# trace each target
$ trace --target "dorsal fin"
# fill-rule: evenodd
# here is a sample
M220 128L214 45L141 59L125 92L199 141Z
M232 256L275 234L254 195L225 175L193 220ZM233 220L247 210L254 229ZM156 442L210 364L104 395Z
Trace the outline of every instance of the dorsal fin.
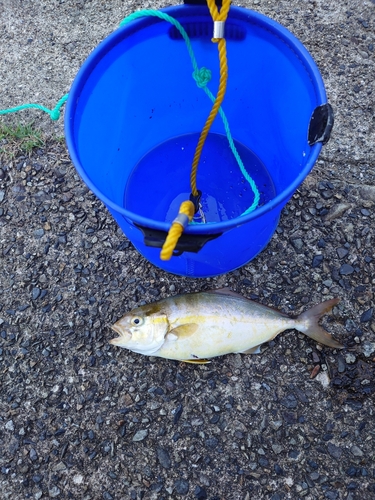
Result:
M226 288L216 289L212 290L204 291L204 293L219 294L219 295L232 296L236 298L240 298L246 300L250 300L245 297L244 297L240 294L236 292L235 292L228 287L224 287Z

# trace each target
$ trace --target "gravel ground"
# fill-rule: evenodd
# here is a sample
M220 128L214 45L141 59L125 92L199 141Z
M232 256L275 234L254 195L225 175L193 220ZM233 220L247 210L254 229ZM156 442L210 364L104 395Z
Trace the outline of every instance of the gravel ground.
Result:
M334 134L313 171L283 211L280 224L269 246L259 257L238 271L212 279L189 279L169 275L152 266L131 246L101 203L87 189L76 174L62 141L55 138L62 134L61 123L53 124L35 111L1 119L3 123L33 118L47 136L44 147L27 156L14 144L1 144L8 151L0 156L0 481L3 499L181 499L240 500L265 499L375 499L375 450L374 398L375 394L374 235L375 202L374 71L375 5L369 1L281 1L276 4L257 0L246 4L283 23L303 41L320 65L336 115ZM295 331L286 332L265 346L259 356L229 355L202 367L142 356L108 345L111 324L131 308L173 294L229 286L246 296L294 315L327 298L338 296L342 300L324 324L347 347L339 352L319 345ZM120 19L137 8L137 4L69 1L5 2L1 11L0 75L6 90L0 94L1 108L35 100L51 107L68 88L81 62L103 37L116 27Z

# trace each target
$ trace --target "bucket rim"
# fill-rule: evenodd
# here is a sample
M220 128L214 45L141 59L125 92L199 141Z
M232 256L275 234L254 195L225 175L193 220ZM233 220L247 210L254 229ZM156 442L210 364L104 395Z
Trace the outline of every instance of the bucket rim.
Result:
M170 222L157 221L130 211L109 199L91 180L81 162L75 145L74 122L76 105L82 89L95 66L115 45L134 32L161 21L158 17L144 17L132 21L118 28L99 43L83 63L72 84L66 106L64 121L66 143L73 164L81 178L90 190L109 208L125 217L131 223L167 232L170 227ZM317 106L327 103L327 97L321 74L312 56L296 36L278 22L258 12L238 6L231 6L228 19L235 19L243 22L257 25L275 35L292 50L301 61L312 80L317 100ZM246 215L237 217L227 221L190 225L184 230L185 234L195 234L220 233L242 225L263 215L286 203L311 171L321 151L322 143L315 143L311 148L304 167L290 184L270 201ZM204 6L180 5L164 8L159 10L174 17L178 20L196 15L209 14L208 8Z

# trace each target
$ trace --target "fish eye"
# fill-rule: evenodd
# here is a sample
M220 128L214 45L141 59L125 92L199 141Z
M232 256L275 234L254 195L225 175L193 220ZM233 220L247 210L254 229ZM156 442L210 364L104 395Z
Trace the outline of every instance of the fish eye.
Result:
M136 316L131 319L131 324L134 326L138 326L142 325L144 321L143 318L139 317Z

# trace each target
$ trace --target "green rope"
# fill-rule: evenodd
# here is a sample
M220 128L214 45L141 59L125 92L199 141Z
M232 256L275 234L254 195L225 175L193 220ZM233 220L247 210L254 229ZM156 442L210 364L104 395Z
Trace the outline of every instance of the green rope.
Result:
M172 17L165 13L155 10L144 10L132 13L120 22L120 27L125 25L133 20L146 16L152 16L157 17L170 23L176 27L179 31L185 42L193 65L194 71L198 70L198 66L192 47L189 37L186 32L181 23Z
M142 10L131 14L120 22L120 27L136 19L146 16L152 16L157 17L170 23L177 28L184 40L192 63L193 69L192 75L198 87L203 89L212 102L215 102L215 97L208 88L207 85L211 79L211 71L205 67L199 68L193 51L191 42L187 33L181 24L177 20L165 13L155 10ZM251 187L254 195L254 200L251 206L244 212L240 215L246 215L254 210L257 206L259 202L260 196L259 192L255 183L246 170L234 143L230 130L228 120L221 106L219 112L222 119L230 147L238 164L242 174ZM62 107L68 99L68 94L65 94L58 102L55 107L51 110L39 104L26 104L8 109L0 110L0 115L8 114L20 111L26 109L38 109L47 113L54 122L59 119L61 115L60 111Z
M41 110L49 114L50 118L55 121L59 119L61 115L60 110L68 98L68 93L59 100L55 107L51 110L39 104L26 104L15 107L10 109L0 110L0 115L3 115L20 111L26 109L32 109L32 108Z
M260 198L260 194L254 181L248 173L245 167L234 143L231 133L228 121L222 107L219 107L219 113L223 122L229 144L233 154L238 164L242 174L245 179L249 184L252 190L254 195L254 199L253 203L246 211L241 214L241 216L246 215L250 213L255 210L258 205ZM215 97L205 85L204 89L209 98L214 102Z
M211 79L211 71L205 67L199 68L194 54L189 36L181 24L177 20L165 13L155 10L144 10L135 12L123 20L119 25L122 26L135 19L146 16L154 16L164 20L172 24L177 28L184 40L193 66L193 71L192 75L198 87L203 89L212 102L215 102L215 97L208 88L207 85ZM228 121L222 107L219 107L219 113L223 122L229 144L233 154L237 162L243 176L250 186L254 195L254 199L252 204L241 216L246 215L255 210L259 203L260 198L260 194L254 181L246 170L235 145L231 134Z

